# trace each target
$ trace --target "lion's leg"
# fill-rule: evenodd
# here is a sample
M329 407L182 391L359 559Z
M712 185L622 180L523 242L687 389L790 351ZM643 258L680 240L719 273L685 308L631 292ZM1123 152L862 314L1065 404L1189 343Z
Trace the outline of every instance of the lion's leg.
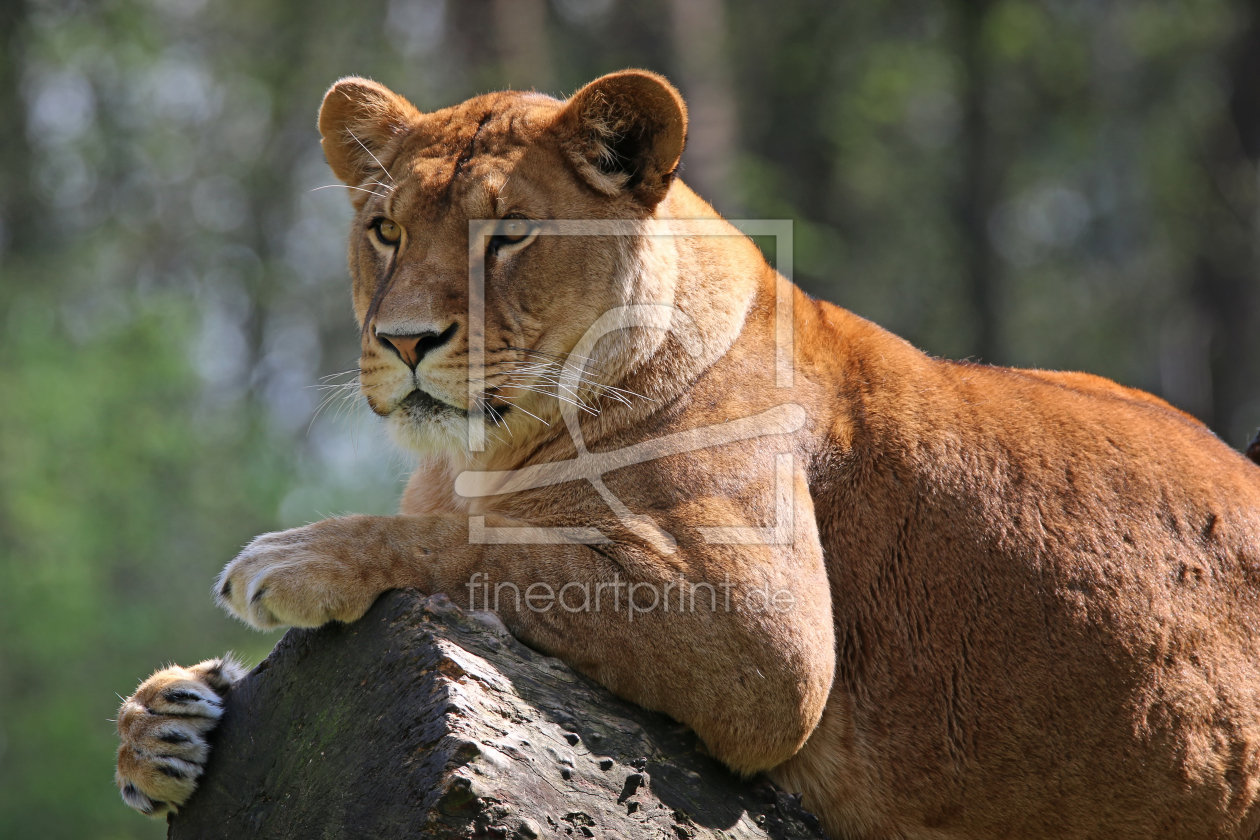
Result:
M632 535L605 547L563 542L493 543L474 540L467 516L347 516L257 538L221 574L216 588L220 603L249 624L264 629L280 625L317 626L332 620L358 620L384 590L411 586L427 593L444 592L460 606L494 610L518 638L567 662L629 700L666 713L694 728L715 756L739 772L751 773L774 767L792 756L812 731L828 698L835 667L830 591L802 473L795 498L794 540L780 544L707 543L693 537L666 558ZM669 533L687 533L688 521L736 523L743 528L750 521L715 493L712 509L695 502L685 511L656 513ZM519 528L529 524L493 513L483 518L490 527ZM614 534L619 522L600 522Z
M229 656L204 661L189 668L174 666L160 670L144 681L133 695L125 700L119 711L117 726L121 742L117 754L116 782L125 803L149 816L162 816L181 807L193 792L208 757L207 735L217 724L222 714L224 698L231 687L247 673L247 669Z

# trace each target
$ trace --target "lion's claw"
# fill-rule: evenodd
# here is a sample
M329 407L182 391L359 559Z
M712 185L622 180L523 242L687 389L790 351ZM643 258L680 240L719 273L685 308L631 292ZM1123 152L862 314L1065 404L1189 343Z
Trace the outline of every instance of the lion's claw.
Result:
M205 661L190 668L170 667L156 673L143 683L121 706L117 722L120 742L117 759L116 783L126 804L147 815L158 817L178 810L192 794L203 771L209 752L206 736L217 724L223 712L224 698L228 690L245 675L247 669L230 657Z
M347 538L338 530L338 520L327 520L310 526L262 535L250 543L221 573L214 586L215 597L220 606L255 628L265 630L284 625L315 627L334 620L351 621L359 618L383 588L367 589L354 564L341 559L347 552Z

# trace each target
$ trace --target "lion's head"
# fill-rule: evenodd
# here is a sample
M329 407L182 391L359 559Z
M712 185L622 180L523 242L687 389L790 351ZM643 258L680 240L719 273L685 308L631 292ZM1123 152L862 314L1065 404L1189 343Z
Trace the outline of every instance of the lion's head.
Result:
M669 290L651 288L661 273L643 270L645 237L548 235L547 220L642 220L650 218L671 187L684 143L687 111L677 91L658 75L628 70L595 80L564 102L536 93L506 92L485 95L427 115L380 84L360 78L341 79L326 93L319 118L323 149L334 173L348 187L355 210L349 252L355 314L361 329L361 388L374 412L387 418L400 441L422 451L444 451L465 445L470 411L527 437L531 423L554 422L559 398L586 400L590 394L572 393L573 383L555 382L563 360L594 320L616 306L668 296ZM483 340L480 323L470 323L470 296L476 312L484 306L484 374L470 373L470 348L475 363ZM607 372L593 366L587 373L587 385ZM619 352L617 364L632 362L633 352ZM484 269L484 297L474 293Z

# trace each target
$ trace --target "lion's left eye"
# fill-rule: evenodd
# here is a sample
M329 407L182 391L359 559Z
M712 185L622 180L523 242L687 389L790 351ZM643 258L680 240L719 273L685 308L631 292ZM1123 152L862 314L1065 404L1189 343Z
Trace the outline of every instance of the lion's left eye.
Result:
M379 241L388 246L392 246L397 245L401 238L402 234L402 227L390 219L380 218L373 225L373 229Z

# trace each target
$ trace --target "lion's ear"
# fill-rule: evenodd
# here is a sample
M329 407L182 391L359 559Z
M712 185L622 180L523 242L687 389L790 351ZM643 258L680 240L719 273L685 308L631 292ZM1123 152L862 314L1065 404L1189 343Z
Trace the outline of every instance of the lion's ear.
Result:
M649 207L654 207L666 194L683 151L687 122L686 107L678 91L661 76L642 70L629 70L604 76L588 84L572 96L556 122L564 149L580 173L592 186L609 196L627 190Z
M335 175L347 185L358 186L373 177L379 177L383 161L389 154L391 143L416 125L421 116L420 112L404 98L375 82L357 77L340 79L331 87L323 99L318 122L325 156Z

